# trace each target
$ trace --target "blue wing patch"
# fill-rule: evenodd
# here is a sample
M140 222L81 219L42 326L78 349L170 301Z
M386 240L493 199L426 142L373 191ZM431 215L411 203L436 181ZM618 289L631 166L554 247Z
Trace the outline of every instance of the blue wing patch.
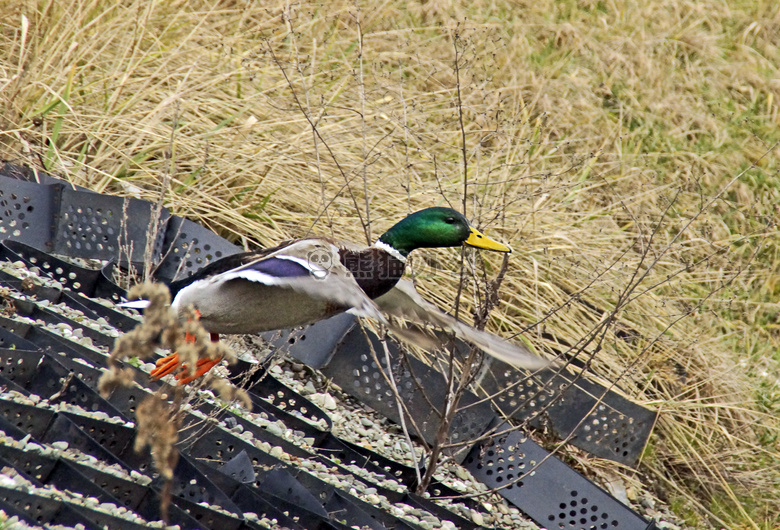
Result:
M272 277L283 278L309 277L312 273L309 269L301 264L291 260L282 258L271 257L261 260L243 267L241 270L246 271L255 271Z

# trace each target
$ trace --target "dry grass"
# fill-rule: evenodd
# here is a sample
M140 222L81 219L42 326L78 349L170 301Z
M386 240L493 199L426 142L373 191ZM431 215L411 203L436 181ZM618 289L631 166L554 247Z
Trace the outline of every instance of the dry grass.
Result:
M38 167L95 190L157 199L167 175L166 206L242 243L266 245L313 231L359 241L374 238L405 213L423 206L451 203L516 250L502 288L503 304L489 325L506 336L524 329L537 348L559 352L580 343L581 359L598 350L593 367L631 397L663 413L636 477L695 526L776 527L780 510L778 331L778 130L780 10L771 3L664 0L652 2L474 2L459 5L446 1L272 5L243 1L0 1L0 151L4 158ZM429 297L450 308L456 292L460 259L455 251L435 251L417 259L417 277ZM584 469L597 474L610 464L584 459ZM486 265L494 274L499 264L491 256ZM481 291L471 284L466 302Z

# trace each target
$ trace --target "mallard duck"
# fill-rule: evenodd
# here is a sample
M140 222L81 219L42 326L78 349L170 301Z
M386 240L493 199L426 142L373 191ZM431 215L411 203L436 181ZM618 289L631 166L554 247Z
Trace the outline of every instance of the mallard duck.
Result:
M249 334L310 324L347 310L389 325L386 314L407 318L421 324L429 323L445 328L501 360L523 368L537 369L548 363L530 352L524 346L513 344L460 322L421 297L410 282L401 282L408 254L419 248L452 247L464 245L509 254L511 248L487 237L474 228L461 213L451 208L432 207L411 214L390 228L372 246L364 247L324 238L309 238L286 242L272 248L228 256L205 267L193 276L171 283L172 308L180 314L187 306L195 309L204 328L216 339L219 334ZM158 378L173 372L179 365L178 356L174 354L159 361L152 375ZM180 379L180 383L186 383L206 373L220 360L201 359L194 374ZM132 302L124 305L138 307L144 305Z

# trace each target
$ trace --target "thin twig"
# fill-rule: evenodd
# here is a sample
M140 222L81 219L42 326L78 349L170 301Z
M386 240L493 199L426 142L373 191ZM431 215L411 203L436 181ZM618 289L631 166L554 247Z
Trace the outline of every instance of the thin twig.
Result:
M464 125L460 73L460 54L458 46L460 41L459 24L457 25L453 39L453 45L455 53L454 68L456 79L457 112L458 118L458 122L461 135L461 155L463 167L463 184L462 213L467 216L468 179L468 161L465 126Z
M296 67L302 87L306 103L306 114L311 115L312 113L309 92L306 81L306 77L302 69L295 31L293 29L289 0L285 5L285 9L283 17L287 25L290 41L295 57ZM320 192L322 204L322 212L319 217L324 214L327 218L328 226L332 229L332 225L329 208L330 203L327 202L325 184L322 172L321 157L319 147L319 139L314 126L311 127L312 141L315 154L317 175L320 186ZM315 47L312 53L311 64L315 65L316 43L315 39Z
M151 273L154 266L155 258L154 253L160 222L165 197L169 188L174 170L174 154L175 138L178 127L180 112L180 103L178 99L175 102L174 115L169 138L165 169L158 197L156 202L151 210L149 225L147 232L146 245L144 253L144 267L143 280L146 281L150 280Z
M406 439L414 466L418 484L422 483L422 478L420 474L416 452L407 427L405 418L406 416L402 400L394 378L391 373L388 381L392 389L395 399L402 430ZM389 367L392 366L386 337L380 341L384 351L386 365Z
M370 242L370 235L367 230L367 227L362 215L355 196L349 183L349 179L331 148L321 135L318 127L300 101L291 80L288 75L286 70L276 56L270 42L266 39L265 44L274 62L280 70L290 90L297 107L309 124L312 130L326 148L335 166L344 179L348 191L357 215L363 228L365 234L366 240Z
M365 101L364 66L363 61L363 35L360 16L360 9L356 2L356 19L358 42L359 78L358 82L360 99L361 130L362 140L361 148L362 158L362 165L361 170L363 182L366 220L364 228L367 236L367 244L371 244L371 220L369 203L370 201L367 174L367 131Z

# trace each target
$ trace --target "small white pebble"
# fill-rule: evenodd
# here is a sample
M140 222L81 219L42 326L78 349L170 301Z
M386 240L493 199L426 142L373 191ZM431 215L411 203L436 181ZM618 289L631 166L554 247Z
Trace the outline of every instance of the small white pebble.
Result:
M67 450L69 446L68 442L64 441L55 441L50 444L52 448L57 449L61 451L65 451Z

